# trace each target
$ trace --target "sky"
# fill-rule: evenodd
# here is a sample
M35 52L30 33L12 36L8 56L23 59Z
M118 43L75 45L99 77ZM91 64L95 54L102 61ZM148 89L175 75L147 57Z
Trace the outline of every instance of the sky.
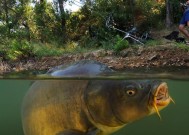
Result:
M78 10L82 5L80 2L80 0L75 0L73 1L75 2L71 3L66 2L65 9L69 10L73 12ZM47 2L51 2L54 0L47 0Z

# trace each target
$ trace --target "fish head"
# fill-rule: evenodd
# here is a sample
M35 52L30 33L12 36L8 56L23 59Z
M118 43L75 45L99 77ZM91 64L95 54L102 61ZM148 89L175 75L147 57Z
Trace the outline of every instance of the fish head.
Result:
M135 80L133 81L127 81L123 82L119 88L120 88L117 94L114 94L114 101L112 105L113 111L117 118L118 119L124 123L129 123L154 113L156 112L161 119L161 117L159 111L166 107L170 102L171 100L173 101L171 97L169 96L167 83L159 80L150 80L145 81Z

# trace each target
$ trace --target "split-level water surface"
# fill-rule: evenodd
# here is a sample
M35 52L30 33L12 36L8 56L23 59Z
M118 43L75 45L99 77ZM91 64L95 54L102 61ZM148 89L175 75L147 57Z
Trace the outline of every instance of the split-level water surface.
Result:
M49 78L45 76L30 76L25 73L21 75L11 74L1 76L0 85L0 135L24 135L21 121L21 107L23 98L25 94L31 85L33 81L44 79L54 79L52 80L61 79L93 79L91 80L98 79L114 79L118 80L127 79L162 79L167 83L169 88L169 92L173 99L175 100L176 104L171 104L165 109L160 112L162 117L161 121L156 114L150 116L134 122L128 125L119 131L113 134L118 135L140 135L138 134L147 135L165 135L169 134L174 135L188 135L189 131L189 124L188 126L189 118L189 79L187 69L185 71L181 70L166 72L161 71L155 72L135 72L137 71L125 72L123 71L116 74L107 75L94 77L86 77L88 76L80 77L56 78Z

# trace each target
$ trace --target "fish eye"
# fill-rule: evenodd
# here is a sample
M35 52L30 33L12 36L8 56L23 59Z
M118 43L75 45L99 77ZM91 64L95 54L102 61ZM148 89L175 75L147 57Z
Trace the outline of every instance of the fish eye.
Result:
M127 90L126 92L128 96L134 96L136 93L136 91L134 90Z

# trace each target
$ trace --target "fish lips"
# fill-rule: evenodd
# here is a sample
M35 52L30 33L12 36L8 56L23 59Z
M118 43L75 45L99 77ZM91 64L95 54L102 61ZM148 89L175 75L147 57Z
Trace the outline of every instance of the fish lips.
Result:
M160 84L154 92L154 94L153 92L154 98L153 99L156 105L159 106L166 106L170 103L171 99L168 92L168 87L166 83L164 82Z
M161 120L161 117L159 111L166 107L172 100L173 104L174 102L170 96L168 91L168 87L166 82L157 81L159 82L155 82L154 81L153 86L150 91L150 101L149 99L150 109L151 113L152 113L156 112L158 115Z

